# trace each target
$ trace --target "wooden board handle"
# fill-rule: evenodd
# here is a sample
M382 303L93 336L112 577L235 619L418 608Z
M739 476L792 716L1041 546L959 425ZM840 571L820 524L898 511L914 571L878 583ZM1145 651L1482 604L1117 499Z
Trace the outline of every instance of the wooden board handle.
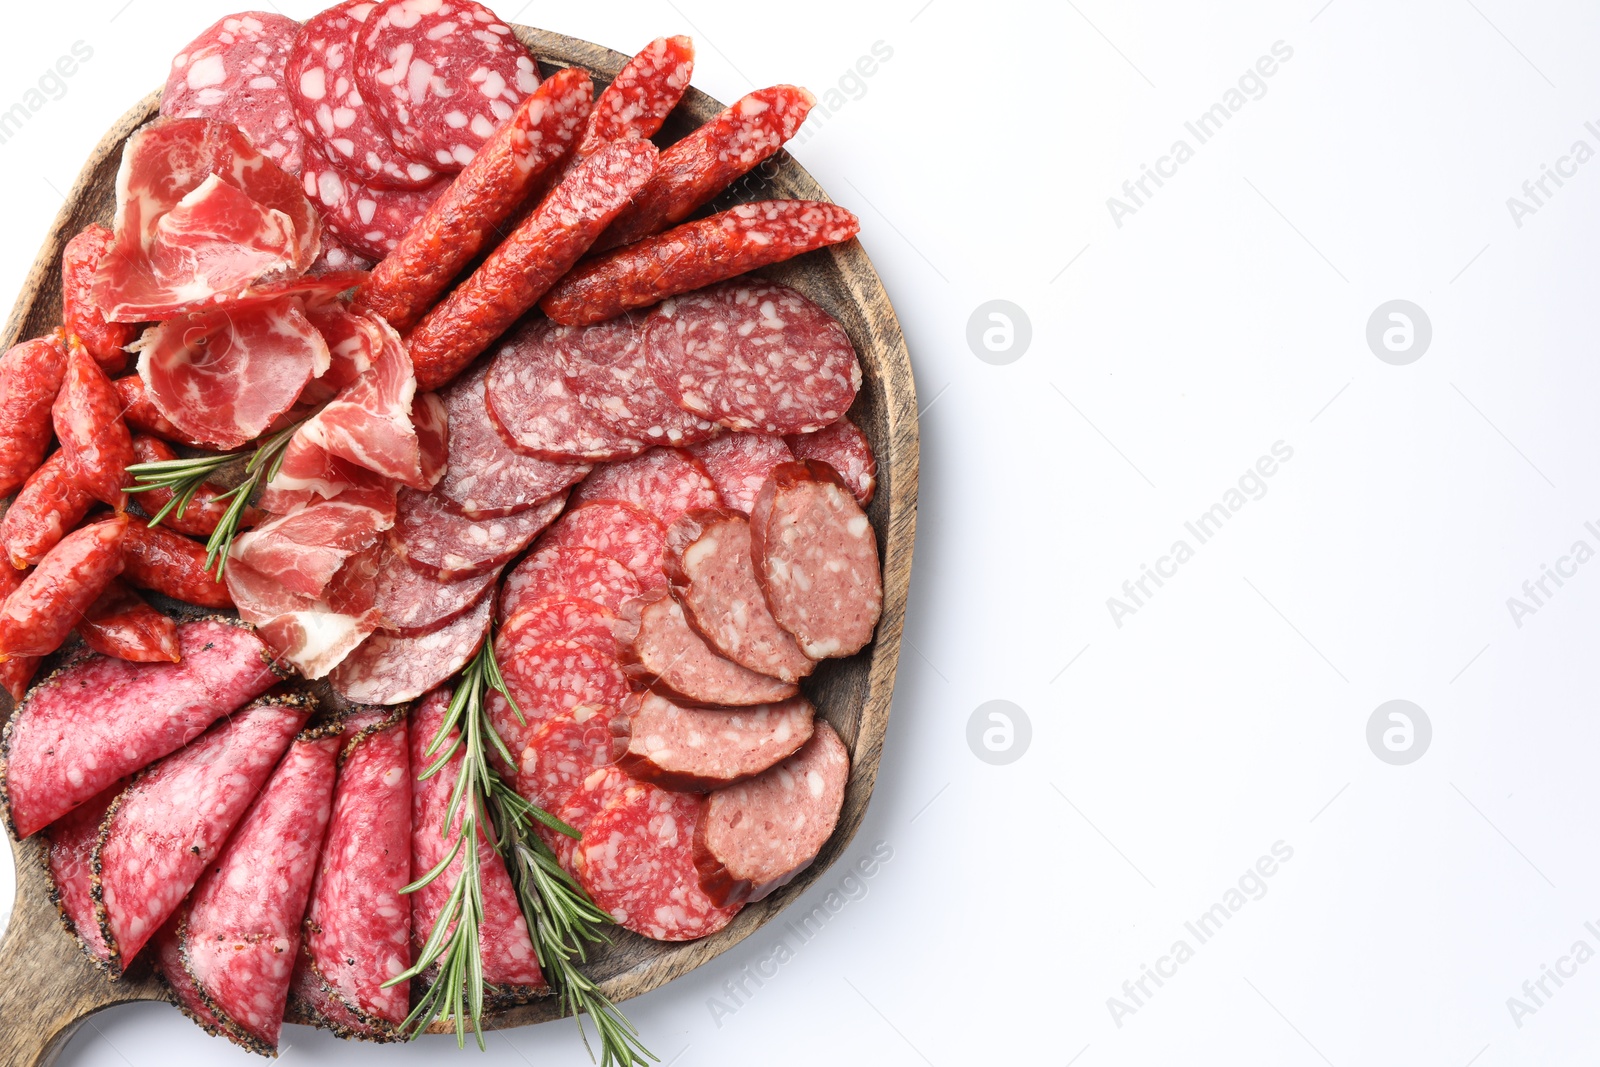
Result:
M12 844L16 860L17 888L15 904L0 947L0 1063L8 1067L47 1067L55 1063L70 1038L90 1015L116 1003L163 998L161 987L151 978L127 978L113 982L93 968L72 936L67 934L49 897L48 877L42 863L42 844L35 839Z

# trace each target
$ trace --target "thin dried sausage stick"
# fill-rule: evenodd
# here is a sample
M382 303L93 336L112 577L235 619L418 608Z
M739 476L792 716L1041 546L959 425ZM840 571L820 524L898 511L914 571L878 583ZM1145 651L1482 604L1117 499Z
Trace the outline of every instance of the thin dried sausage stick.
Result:
M122 402L116 388L84 346L74 338L69 338L66 375L52 409L54 428L66 460L68 472L79 485L103 503L121 508L124 487L132 482L125 469L135 461L130 432L122 418Z
M63 287L63 316L66 332L78 338L103 369L114 374L125 367L127 360L126 346L134 341L140 332L137 324L108 322L92 298L92 286L101 262L114 248L114 236L112 231L96 223L86 228L69 241L63 253L62 271Z
M0 357L0 496L11 495L34 473L44 458L52 435L51 409L65 376L68 355L64 339L58 334L27 341L13 347Z
M175 508L164 517L160 523L180 533L209 538L228 509L228 502L217 499L224 490L204 482L182 509ZM142 464L175 460L179 458L177 452L159 438L143 433L133 436L133 447L137 461ZM173 499L175 493L169 488L162 487L136 494L141 507L152 517ZM240 528L247 528L261 522L262 512L252 507L245 510L239 521Z
M73 532L55 546L0 607L0 658L47 655L60 647L78 621L123 568L122 543L130 523L125 515L120 515Z
M94 503L94 498L74 481L67 467L65 454L57 451L28 479L0 521L0 540L13 567L20 569L38 564L49 550L82 521Z
M834 204L817 201L775 200L746 204L676 228L588 261L567 275L539 301L549 318L561 325L582 326L601 322L633 309L647 307L676 294L687 292L854 237L860 230L856 215Z
M420 391L436 389L450 381L530 308L567 272L654 171L658 151L648 140L611 143L580 164L450 297L433 309L407 337Z
M89 648L104 655L136 663L181 662L181 653L176 621L153 608L124 583L114 579L87 610L77 624L78 633Z
M210 608L232 608L233 602L226 586L208 569L205 546L163 527L150 527L142 522L132 522L123 545L126 578L133 586L152 590L187 603Z

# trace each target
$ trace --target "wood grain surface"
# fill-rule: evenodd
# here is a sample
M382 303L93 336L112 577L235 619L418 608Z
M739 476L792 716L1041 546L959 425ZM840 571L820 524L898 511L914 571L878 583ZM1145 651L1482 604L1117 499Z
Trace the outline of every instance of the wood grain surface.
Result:
M855 658L824 663L806 685L807 693L844 739L853 756L852 772L838 828L815 863L775 895L747 907L722 932L696 942L666 945L619 930L612 946L591 958L589 970L615 1002L647 992L730 949L783 910L841 856L861 824L877 774L895 680L915 535L919 441L914 380L900 327L873 266L858 242L853 241L759 272L804 292L842 322L862 358L863 387L851 415L869 437L879 459L879 490L869 510L878 538L884 570L884 610L874 643ZM114 983L92 966L63 927L52 902L38 837L13 845L17 869L16 903L0 951L0 1063L8 1067L40 1067L53 1063L73 1032L89 1015L113 1004L166 998L165 989L143 961ZM108 132L89 158L37 257L6 325L0 348L48 332L61 322L60 258L65 242L90 222L112 222L116 173L127 136L156 115L160 91L143 98ZM562 66L579 65L594 76L598 88L608 83L629 57L597 45L536 29L516 27L518 35L541 62L546 74ZM828 199L810 175L783 151L706 209L718 211L736 202L775 198ZM667 145L715 115L724 105L692 88L656 140ZM500 1029L548 1020L560 1014L552 997L493 1014L487 1024Z

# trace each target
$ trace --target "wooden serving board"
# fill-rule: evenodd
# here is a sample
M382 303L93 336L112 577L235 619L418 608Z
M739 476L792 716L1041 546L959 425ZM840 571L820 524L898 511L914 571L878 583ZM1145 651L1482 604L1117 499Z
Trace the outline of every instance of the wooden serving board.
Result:
M699 941L668 945L616 930L612 947L592 957L588 971L615 1002L641 995L725 952L782 911L842 854L862 822L878 769L897 666L915 534L919 443L914 379L900 326L873 265L859 243L852 241L761 272L808 295L841 321L862 358L863 387L851 415L869 437L879 460L879 489L869 511L877 533L884 571L884 610L874 643L855 657L822 665L804 688L850 748L854 763L838 829L813 865L772 897L746 907L725 930ZM120 1002L168 999L164 985L139 961L121 980L111 981L92 966L60 923L38 837L13 844L17 877L16 901L0 950L0 1063L8 1067L44 1067L54 1062L74 1031L93 1013ZM61 323L60 257L66 241L89 223L112 224L116 176L125 141L133 131L157 115L159 90L135 104L103 138L86 164L38 255L0 338L0 351L20 340L44 334ZM516 33L549 72L573 64L590 71L598 89L608 83L629 57L591 43L518 25ZM711 206L718 211L739 201L779 198L829 199L809 174L783 151ZM656 141L669 144L721 111L724 105L692 88ZM486 1024L500 1029L551 1020L560 1014L552 997L493 1014Z

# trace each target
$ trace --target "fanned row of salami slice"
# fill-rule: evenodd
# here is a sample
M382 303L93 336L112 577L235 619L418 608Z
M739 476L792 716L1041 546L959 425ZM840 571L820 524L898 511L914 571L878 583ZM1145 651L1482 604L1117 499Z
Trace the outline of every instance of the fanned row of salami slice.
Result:
M687 37L653 40L599 93L581 69L542 72L507 24L473 0L346 0L303 23L255 11L221 19L175 57L159 120L131 136L122 157L115 228L89 227L63 254L64 329L0 356L0 494L17 494L0 520L0 682L22 701L5 729L0 790L14 835L43 834L64 920L91 957L114 974L149 954L197 1023L257 1051L273 1051L286 1009L347 1035L393 1039L413 1002L402 974L439 916L464 862L416 893L400 889L450 854L462 825L443 825L455 772L419 778L459 672L490 640L517 710L495 693L489 716L515 759L497 769L523 795L574 829L545 839L593 900L629 931L672 942L710 935L811 864L835 828L851 770L845 744L800 691L820 662L853 654L871 642L882 606L877 534L867 516L877 472L868 438L848 417L863 382L854 346L835 318L799 292L746 273L855 236L855 216L827 202L767 201L694 216L795 134L814 101L804 89L779 85L750 94L664 151L650 142L688 87L694 53ZM509 1001L548 991L510 877L490 841L479 839L484 977ZM241 510L220 484L140 493L127 468L271 441L280 445L259 495ZM241 621L162 614L135 590L239 615ZM203 542L222 524L232 533L224 583ZM323 709L293 679L327 679L338 699ZM52 654L66 665L30 689L32 674Z

